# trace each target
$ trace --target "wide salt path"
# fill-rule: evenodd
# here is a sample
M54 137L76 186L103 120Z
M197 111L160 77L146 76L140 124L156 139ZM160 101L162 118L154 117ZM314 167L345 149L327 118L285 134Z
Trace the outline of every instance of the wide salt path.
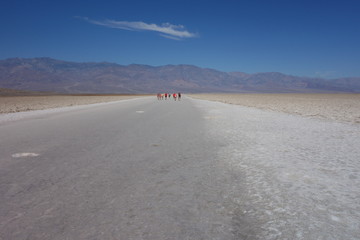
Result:
M303 117L239 106L205 101L199 101L195 103L207 114L207 125L212 137L225 144L218 153L218 160L232 170L232 175L242 176L242 182L231 182L233 190L229 193L230 199L236 203L237 212L232 216L239 221L234 225L243 226L249 224L248 230L254 234L248 239L305 239L359 239L360 233L360 124L350 124Z
M0 115L0 239L357 239L360 234L360 175L360 126L326 121L249 108L187 98L180 101L159 101L151 97L113 103L38 112Z

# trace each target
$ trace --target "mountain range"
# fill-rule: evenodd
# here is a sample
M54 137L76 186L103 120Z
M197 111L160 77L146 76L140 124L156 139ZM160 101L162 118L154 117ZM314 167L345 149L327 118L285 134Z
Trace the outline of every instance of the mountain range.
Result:
M134 64L125 66L113 63L102 62L98 63L81 63L58 60L50 58L12 58L10 59L0 60L0 88L5 88L32 91L47 91L61 93L133 93L180 92L192 93L213 92L228 92L237 93L255 92L264 93L309 92L347 92L360 93L360 77L332 79L310 78L293 76L275 72L249 74L241 72L223 72L212 69L198 67L191 65L177 65L153 66Z

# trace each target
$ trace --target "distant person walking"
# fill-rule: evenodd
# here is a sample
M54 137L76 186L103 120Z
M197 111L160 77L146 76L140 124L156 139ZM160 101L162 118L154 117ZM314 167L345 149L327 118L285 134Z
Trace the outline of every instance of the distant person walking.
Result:
M173 93L173 97L176 102L177 96L177 94L175 93Z
M178 100L181 100L181 93L179 91L178 96Z
M168 95L169 94L165 93L165 100L167 100Z
M158 93L157 96L158 101L159 100L163 100L164 98L164 94Z

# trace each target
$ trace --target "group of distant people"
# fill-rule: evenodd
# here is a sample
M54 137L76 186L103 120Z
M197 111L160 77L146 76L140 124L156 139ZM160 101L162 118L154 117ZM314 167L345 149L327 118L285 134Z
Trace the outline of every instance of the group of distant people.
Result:
M181 100L181 94L180 92L178 93L172 93L174 94L166 93L158 93L157 95L157 99L160 100L164 100L171 99L171 96L175 101L177 100Z

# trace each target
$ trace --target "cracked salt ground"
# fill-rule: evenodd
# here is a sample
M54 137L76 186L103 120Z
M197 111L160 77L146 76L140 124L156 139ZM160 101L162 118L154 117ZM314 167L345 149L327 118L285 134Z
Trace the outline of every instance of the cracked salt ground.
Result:
M320 120L251 108L204 101L198 101L197 103L206 116L220 115L222 118L211 118L207 123L210 135L224 144L217 158L230 168L233 173L242 176L243 181L234 183L232 192L228 193L227 198L231 198L236 207L227 211L233 215L233 231L241 235L244 230L252 233L252 239L359 239L360 233L360 182L359 178L360 166L360 125Z

